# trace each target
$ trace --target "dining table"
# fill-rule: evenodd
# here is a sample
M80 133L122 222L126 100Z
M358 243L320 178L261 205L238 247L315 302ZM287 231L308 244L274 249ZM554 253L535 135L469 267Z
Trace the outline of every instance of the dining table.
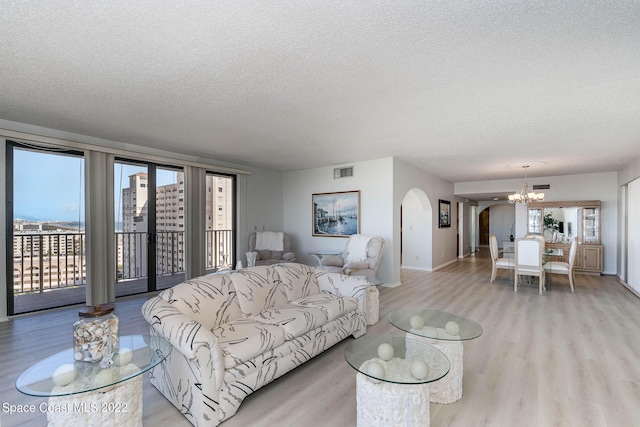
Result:
M556 261L564 257L564 252L562 248L546 248L543 252L541 256L543 265L548 262L552 261ZM515 259L515 250L514 246L505 245L500 252L502 257L511 259ZM545 275L545 286L547 290L551 290L552 280L552 274L547 271ZM513 282L515 273L514 269L509 269L509 278L510 282ZM531 284L534 282L530 279L525 283Z

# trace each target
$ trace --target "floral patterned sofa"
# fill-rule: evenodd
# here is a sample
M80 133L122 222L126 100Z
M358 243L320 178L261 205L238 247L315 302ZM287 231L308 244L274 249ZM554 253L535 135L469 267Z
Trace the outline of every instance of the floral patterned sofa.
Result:
M146 301L142 308L143 315L150 325L152 334L162 336L174 346L168 358L151 372L151 382L195 426L215 426L235 414L244 398L253 392L349 336L360 337L366 332L366 315L368 282L361 278L323 271L296 262L242 269L228 274L213 274L189 280L164 291Z

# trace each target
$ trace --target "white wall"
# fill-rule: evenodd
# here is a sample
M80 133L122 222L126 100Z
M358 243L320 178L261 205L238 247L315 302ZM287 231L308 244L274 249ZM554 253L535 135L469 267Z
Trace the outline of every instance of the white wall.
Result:
M603 173L544 177L528 179L529 185L540 184L551 184L551 190L545 190L545 201L597 200L601 200L601 224L602 244L604 248L604 274L616 274L617 270L618 240L618 180L616 172ZM455 184L455 191L459 194L466 194L496 192L513 192L522 188L522 180L498 180L496 181L487 181L460 183ZM516 204L516 237L520 237L526 234L527 210L525 205Z
M451 262L456 261L457 241L456 218L457 213L456 202L464 200L453 196L453 184L447 181L442 180L397 159L394 159L393 178L394 245L393 254L399 254L400 250L399 242L400 222L400 207L406 194L414 188L419 188L426 194L434 212L438 212L438 200L441 199L450 201L452 210L452 226L448 228L438 228L438 215L432 215L431 227L432 231L432 257L431 261L432 269L436 269ZM400 282L400 264L399 255L394 258L394 279ZM465 240L465 246L463 253L469 253L470 244L467 236Z
M245 253L248 249L248 234L253 231L284 231L284 223L283 206L284 202L283 193L283 176L282 172L256 168L251 168L251 175L241 175L237 177L238 200L237 221L237 242L236 259L242 261L243 265L247 265ZM290 236L292 240L292 247L296 246L295 236Z
M338 237L322 237L312 236L312 217L313 213L312 194L360 190L360 232L363 234L381 236L385 241L384 251L378 271L378 278L387 283L394 281L393 262L394 233L393 206L390 202L393 198L392 190L393 174L393 158L380 159L321 168L289 172L284 173L284 231L290 233L294 240L294 247L300 262L313 265L313 258L307 253L316 251L327 252L343 252L347 239ZM354 177L333 179L333 168L353 166Z
M500 247L501 247L503 241L508 241L512 232L512 227L515 227L515 206L508 204L495 204L489 207L489 234L495 234Z

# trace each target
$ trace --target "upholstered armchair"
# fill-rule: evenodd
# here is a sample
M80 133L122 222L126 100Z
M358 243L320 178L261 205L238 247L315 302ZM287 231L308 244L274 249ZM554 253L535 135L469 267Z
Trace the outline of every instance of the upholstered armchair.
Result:
M257 252L255 266L274 264L286 262L296 262L296 254L291 251L291 244L289 236L285 233L281 232L275 232L265 231L263 232L251 232L249 235L249 252Z
M355 234L350 236L343 252L338 255L325 255L320 258L320 264L318 268L333 272L337 272L352 276L364 276L368 279L374 279L383 253L384 241L382 237Z

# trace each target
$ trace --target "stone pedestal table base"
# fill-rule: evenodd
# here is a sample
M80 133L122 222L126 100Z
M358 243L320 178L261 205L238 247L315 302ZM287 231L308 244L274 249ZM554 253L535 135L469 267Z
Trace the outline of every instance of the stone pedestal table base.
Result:
M131 379L117 385L105 392L99 390L74 395L54 397L49 398L48 403L47 418L49 422L48 427L68 427L72 426L95 427L113 426L142 427L143 405L143 375L139 375Z
M415 426L428 427L430 423L430 409L429 384L399 384L384 382L378 382L358 372L356 379L357 419L357 427L370 427Z
M376 286L369 286L367 297L366 317L367 321L367 325L373 325L379 321L379 292Z
M421 345L413 344L417 341L428 343L444 353L450 361L450 368L449 372L446 376L439 380L430 384L431 403L447 404L456 402L462 398L463 390L462 386L463 380L463 346L461 341L451 341L435 340L408 334L406 337L406 343L407 349L406 358L425 358Z

